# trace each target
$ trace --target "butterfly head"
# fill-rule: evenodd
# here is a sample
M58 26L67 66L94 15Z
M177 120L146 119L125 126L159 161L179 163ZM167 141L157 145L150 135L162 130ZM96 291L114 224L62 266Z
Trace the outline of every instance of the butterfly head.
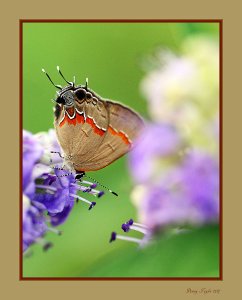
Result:
M87 102L92 99L94 95L89 91L87 89L85 86L78 86L76 87L72 86L68 86L64 88L59 92L57 92L57 97L55 100L56 103L61 104L68 108L74 106L76 102L79 103L80 103L84 101L88 101Z
M75 97L74 93L72 89L67 89L69 90L63 90L60 94L58 91L58 95L56 99L55 100L56 103L61 104L68 108L73 106L75 102Z
M86 83L85 86L75 86L75 79L74 82L71 82L65 79L65 78L60 70L59 66L57 66L57 69L62 78L64 79L67 84L69 85L63 88L61 86L54 83L46 71L43 68L42 70L46 75L50 81L59 91L57 91L57 96L55 100L54 100L57 104L62 105L63 105L67 108L73 107L75 105L75 101L79 102L80 103L84 101L90 102L94 96L92 92L88 89L87 84L88 86L88 79L86 79Z

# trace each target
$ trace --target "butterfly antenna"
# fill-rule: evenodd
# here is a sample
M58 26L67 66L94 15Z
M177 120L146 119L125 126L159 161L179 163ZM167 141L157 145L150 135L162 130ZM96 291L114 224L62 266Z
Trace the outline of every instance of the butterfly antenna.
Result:
M86 78L86 82L85 87L87 91L88 85L88 78Z
M57 66L57 70L63 79L70 85L74 86L74 83L66 80L64 76L61 71L59 66Z
M46 71L42 68L42 72L45 73L50 82L57 88L61 90L62 90L62 87L59 85L54 84L54 83Z
M119 195L115 192L111 190L107 187L106 186L99 183L98 181L91 177L86 175L87 174L82 175L90 179L96 183L100 186L104 188L110 192L111 193L115 195L116 196L117 196Z

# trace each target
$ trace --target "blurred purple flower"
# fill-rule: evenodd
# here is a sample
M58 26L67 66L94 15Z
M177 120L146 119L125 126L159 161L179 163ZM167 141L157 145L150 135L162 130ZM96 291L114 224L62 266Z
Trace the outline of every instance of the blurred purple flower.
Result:
M219 78L218 74L219 68L218 62L219 50L217 42L202 36L190 36L181 46L181 53L176 55L169 51L158 51L153 59L148 62L153 64L141 84L142 91L148 103L148 110L154 123L148 124L136 142L136 146L130 154L129 164L131 173L135 182L135 186L131 195L137 208L139 221L145 228L149 236L157 230L172 226L176 227L182 225L195 225L218 221L219 211L219 168L218 164L219 124L218 110L219 106ZM121 236L113 232L111 236L111 241L118 239L124 239L138 243L143 243L144 237L141 241L125 236ZM123 232L128 233L133 226L128 221L122 225Z
M141 183L149 180L157 167L157 161L161 158L176 153L181 142L179 136L175 130L171 125L165 124L155 124L151 123L146 126L137 142L137 145L130 154L130 169L132 174L134 178L137 183ZM158 171L160 172L160 168Z
M185 191L189 198L191 198L193 204L198 211L200 215L199 220L203 222L209 221L216 220L219 214L219 168L218 163L215 158L211 155L201 152L203 151L192 151L184 160L182 168L182 180L183 184L186 189Z
M199 224L216 221L218 220L219 212L219 169L216 160L209 154L198 151L192 151L184 157L180 164L168 171L161 179L159 183L153 184L148 184L144 185L143 192L139 195L138 212L142 223L146 225L149 229L154 230L169 225Z

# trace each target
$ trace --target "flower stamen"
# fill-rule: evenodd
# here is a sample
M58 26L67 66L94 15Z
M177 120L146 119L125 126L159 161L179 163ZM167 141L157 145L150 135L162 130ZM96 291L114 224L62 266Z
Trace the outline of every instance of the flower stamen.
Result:
M127 241L137 243L140 245L142 244L143 240L141 239L130 237L125 236L116 234L116 232L112 232L110 240L110 242L112 242L118 239Z
M102 191L96 190L95 188L97 185L95 183L88 187L72 183L71 186L76 187L76 188L84 193L88 193L93 195L94 196L100 197L105 193Z
M71 196L77 200L77 201L80 200L84 202L89 204L90 206L89 205L89 210L91 210L96 204L96 202L92 202L86 199L81 197L81 196L74 194L70 193L70 197Z
M121 227L124 232L129 232L130 229L133 230L143 233L145 235L149 233L149 232L146 226L139 223L136 223L132 220L134 219L131 219L125 223L123 223Z
M56 188L48 185L49 186L44 185L36 184L36 188L45 189L49 191L57 192L56 191L58 190Z

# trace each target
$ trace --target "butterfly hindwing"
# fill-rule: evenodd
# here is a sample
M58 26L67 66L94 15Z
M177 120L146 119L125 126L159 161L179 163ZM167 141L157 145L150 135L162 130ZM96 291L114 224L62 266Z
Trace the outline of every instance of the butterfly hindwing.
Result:
M134 112L130 109L118 103L108 101L105 102L107 111L108 111L109 121L108 128L105 136L102 142L96 150L92 157L84 162L83 163L83 167L86 171L97 170L102 168L108 165L114 161L118 158L127 153L133 146L133 142L137 137L139 133L143 126L143 122L139 115Z

